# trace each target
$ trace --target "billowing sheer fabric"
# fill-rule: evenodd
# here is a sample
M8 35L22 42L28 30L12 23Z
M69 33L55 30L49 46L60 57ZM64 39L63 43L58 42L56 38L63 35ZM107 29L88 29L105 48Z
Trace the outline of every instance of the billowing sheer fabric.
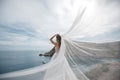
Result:
M112 61L112 63L114 59L119 58L120 54L120 49L119 51L120 46L120 42L101 43L97 44L96 43L78 42L65 39L62 39L62 42L61 47L59 52L54 54L50 62L44 65L37 67L20 71L13 72L4 74L0 76L0 79L3 80L90 80L85 74L89 69L90 66L96 66L96 64L98 64L107 63Z
M82 42L74 40L72 38L84 36L87 32L86 32L88 28L89 28L93 29L96 25L98 28L98 33L101 34L101 30L102 32L107 25L107 27L114 26L119 26L119 23L116 21L114 20L118 19L119 15L117 15L118 11L117 13L118 10L116 10L112 13L109 14L109 16L105 13L106 11L111 12L111 7L109 4L108 7L102 8L105 6L102 3L94 8L98 10L95 13L95 15L93 15L94 9L93 12L88 9L93 7L90 7L90 5L95 5L97 4L97 0L91 0L91 4L87 5L82 4L84 3L86 3L81 0L80 7L80 8L76 17L70 29L62 35L62 39L61 46L59 52L55 53L49 62L43 65L36 67L19 71L3 74L0 75L0 80L92 80L87 74L87 72L91 70L93 68L97 67L97 65L102 64L106 64L112 62L116 62L120 57L120 41L110 41L109 43L109 40L105 42L98 43L94 42ZM115 12L116 16L112 16ZM92 32L88 34L86 35L91 35ZM108 1L106 0L105 0L103 1ZM107 16L106 17L106 18L103 17Z

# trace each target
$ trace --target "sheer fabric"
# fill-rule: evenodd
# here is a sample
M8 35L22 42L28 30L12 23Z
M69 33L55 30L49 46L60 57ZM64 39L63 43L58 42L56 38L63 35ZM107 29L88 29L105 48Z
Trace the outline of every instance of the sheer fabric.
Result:
M84 0L79 0L81 1L80 6L80 8L71 28L67 32L62 35L62 40L60 50L59 52L55 53L49 63L45 64L44 65L28 69L14 72L3 74L0 75L0 80L90 80L88 76L86 74L90 69L90 68L94 66L94 68L97 64L108 63L114 61L116 62L120 57L120 41L113 42L115 41L110 42L98 43L84 42L80 42L72 40L70 40L74 37L79 37L87 35L88 36L94 33L94 31L90 33L86 34L88 33L86 32L89 28L94 29L95 26L98 27L98 34L101 34L101 31L104 31L106 26L109 27L116 25L119 26L119 23L115 20L118 19L120 16L118 15L119 11L115 9L116 7L113 8L116 10L108 15L107 15L105 10L108 10L106 11L111 12L111 6L113 5L108 5L106 8L102 3L96 6L97 5L99 0L91 0L91 2L89 5L85 5L83 4L88 4L87 0L85 0L85 2L82 1ZM89 8L92 8L95 7L91 12ZM97 12L94 12L94 10L96 11L97 9ZM112 15L115 14L116 14L116 16ZM104 16L106 16L105 20L104 17ZM105 1L107 1L107 0L103 0ZM103 8L104 6L105 8L105 9ZM110 25L108 24L111 23Z
M8 73L0 75L0 79L3 80L37 80L89 80L89 78L84 74L88 71L89 67L97 64L106 63L110 62L115 59L120 58L120 49L119 51L120 46L120 42L116 42L100 43L96 43L78 42L67 39L62 38L62 42L60 50L58 53L55 53L50 62L44 65L37 67L25 70ZM108 58L109 60L109 61L107 60Z

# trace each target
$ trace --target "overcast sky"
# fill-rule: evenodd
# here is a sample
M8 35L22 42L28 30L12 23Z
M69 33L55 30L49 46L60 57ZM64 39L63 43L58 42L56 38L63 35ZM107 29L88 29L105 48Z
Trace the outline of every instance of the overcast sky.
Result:
M81 3L84 3L80 0L0 0L0 50L46 50L52 47L52 45L49 41L49 39L53 34L58 33L62 34L67 31L68 31L72 24L75 18ZM80 35L83 36L79 39L82 41L82 40L85 41L96 41L100 39L107 39L116 40L120 40L120 9L120 1L118 0L98 0L97 4L89 5L89 7L85 13L86 13L87 16L89 12L95 12L93 15L97 14L102 15L94 19L97 19L95 23L94 21L94 26L92 26L81 31ZM84 25L87 25L91 19L85 17L83 20ZM105 23L103 24L110 23L108 27L108 24L107 27L96 26L96 24L102 24L100 23ZM88 2L83 4L85 5L88 5L91 0L88 0ZM100 13L100 9L106 13L104 14L103 15L101 11ZM100 8L98 7L102 4L102 9L100 6ZM80 29L85 27L83 26L84 27L80 27ZM97 7L95 6L100 5ZM96 12L94 11L95 9L96 11ZM105 7L108 6L107 8ZM114 19L112 20L109 19ZM102 20L101 18L102 16Z

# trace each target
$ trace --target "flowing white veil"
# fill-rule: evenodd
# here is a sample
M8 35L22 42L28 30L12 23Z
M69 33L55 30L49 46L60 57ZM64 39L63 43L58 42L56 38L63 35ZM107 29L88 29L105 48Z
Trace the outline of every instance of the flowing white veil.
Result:
M91 0L89 5L88 0L84 0L86 1L81 0L80 7L80 8L76 17L71 27L67 32L62 35L62 39L61 46L59 52L55 53L49 63L44 64L44 65L33 68L28 69L20 71L13 72L0 75L0 80L90 80L89 76L86 74L90 69L91 68L96 67L96 65L104 63L105 64L115 60L115 59L120 58L120 43L119 41L115 41L109 42L109 40L106 42L102 43L84 42L83 42L72 40L73 37L76 38L83 36L88 36L95 33L99 33L91 36L96 36L106 29L106 27L110 27L112 29L111 25L112 26L120 26L120 23L115 20L119 18L120 18L120 15L118 14L120 10L113 4L110 5L110 3L107 7L103 6L106 4L101 3L104 1L96 0ZM111 12L111 6L114 6L114 12L113 12L108 15L106 12ZM97 30L91 30L95 28L93 27L97 27ZM88 29L90 33L87 33ZM99 2L100 4L96 6ZM94 9L88 9L90 8L94 8ZM112 14L116 14L115 16ZM106 1L108 0L103 0ZM83 5L86 4L88 5ZM94 10L95 9L96 13Z

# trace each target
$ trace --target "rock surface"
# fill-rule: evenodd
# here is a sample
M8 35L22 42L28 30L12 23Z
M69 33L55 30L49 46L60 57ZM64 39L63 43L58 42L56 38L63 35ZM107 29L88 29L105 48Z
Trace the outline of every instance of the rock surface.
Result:
M55 51L55 47L53 47L50 51L43 54L39 54L39 56L45 56L52 57L54 55Z
M110 63L99 65L95 68L86 73L87 77L91 80L120 80L120 63L119 62L117 63Z

